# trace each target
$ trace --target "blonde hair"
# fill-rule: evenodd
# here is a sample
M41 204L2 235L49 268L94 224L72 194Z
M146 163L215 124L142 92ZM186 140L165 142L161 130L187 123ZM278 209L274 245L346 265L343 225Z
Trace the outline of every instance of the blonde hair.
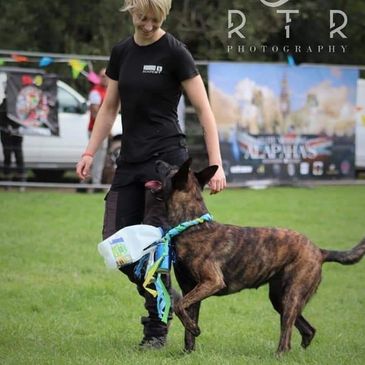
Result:
M142 14L146 14L148 11L152 10L155 15L157 16L160 21L164 21L169 13L171 6L172 0L124 0L124 6L119 11L132 11L136 9L142 12Z

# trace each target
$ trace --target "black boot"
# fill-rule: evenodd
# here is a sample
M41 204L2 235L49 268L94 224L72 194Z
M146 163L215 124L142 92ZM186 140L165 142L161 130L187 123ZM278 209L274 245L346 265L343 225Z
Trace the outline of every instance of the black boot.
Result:
M141 324L144 326L143 331L143 337L139 345L141 349L159 349L165 346L167 338L168 326L164 323L160 321L155 321L148 317L141 317Z

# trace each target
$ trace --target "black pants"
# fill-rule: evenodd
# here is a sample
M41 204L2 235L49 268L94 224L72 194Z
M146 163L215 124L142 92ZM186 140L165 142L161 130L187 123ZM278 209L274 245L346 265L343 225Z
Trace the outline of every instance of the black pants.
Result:
M166 213L164 209L161 210L161 202L155 202L160 205L156 211L160 212L157 217L153 216L145 217L145 207L146 199L151 199L145 190L144 183L149 180L158 179L155 169L155 164L156 160L163 160L174 165L180 165L188 158L188 154L185 148L181 148L154 157L147 162L135 164L121 163L118 167L110 190L106 196L105 201L105 209L103 231L103 238L105 239L123 227L142 223L149 224L166 228ZM127 275L130 281L134 282L140 295L144 297L145 303L145 307L148 312L148 317L142 319L144 326L144 335L148 337L163 336L167 334L167 325L160 321L158 315L156 299L142 287L143 280L135 277L134 273L135 263L121 268L121 271ZM170 293L171 285L169 275L163 275L163 282Z
M20 175L24 175L24 161L23 156L22 145L23 137L11 134L1 130L1 140L3 148L4 161L3 166L4 164L4 174L9 175L11 171L11 157L14 153L16 163L16 167L15 172Z

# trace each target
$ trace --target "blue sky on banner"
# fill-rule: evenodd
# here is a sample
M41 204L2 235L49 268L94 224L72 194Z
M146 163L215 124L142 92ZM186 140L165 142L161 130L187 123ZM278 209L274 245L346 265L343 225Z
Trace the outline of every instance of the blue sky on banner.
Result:
M268 87L279 97L281 90L281 81L286 73L291 94L291 104L293 111L301 108L305 102L308 90L328 80L332 87L338 87L345 86L348 90L348 101L355 105L356 101L356 85L359 74L358 69L333 66L296 66L292 67L284 64L271 64L212 62L208 66L209 81L226 94L229 95L234 95L236 86L238 82L246 78L250 79L259 85Z

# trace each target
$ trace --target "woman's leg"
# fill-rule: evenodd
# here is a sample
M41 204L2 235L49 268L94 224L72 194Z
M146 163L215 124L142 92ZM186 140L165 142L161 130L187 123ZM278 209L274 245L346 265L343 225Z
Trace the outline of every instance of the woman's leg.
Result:
M137 184L129 184L129 185L119 188L118 191L109 191L105 198L105 206L103 230L103 239L107 238L119 230L125 227L142 223L144 208L144 189L143 185ZM130 265L127 265L120 269L124 273L125 273L132 282L137 283L137 280L134 275L134 264Z
M143 184L131 184L114 191L109 191L105 199L105 210L103 232L103 238L105 239L113 234L120 229L124 227L137 224L141 224L143 220L145 201L145 190ZM145 307L148 312L148 316L142 317L141 322L144 327L143 333L144 337L141 343L142 347L161 347L165 344L168 326L160 320L158 315L156 298L155 298L143 288L143 278L136 278L134 271L136 264L132 264L123 267L119 270L128 276L129 280L137 285L137 289L140 295L144 297L145 301ZM168 290L170 289L170 277L163 279Z

